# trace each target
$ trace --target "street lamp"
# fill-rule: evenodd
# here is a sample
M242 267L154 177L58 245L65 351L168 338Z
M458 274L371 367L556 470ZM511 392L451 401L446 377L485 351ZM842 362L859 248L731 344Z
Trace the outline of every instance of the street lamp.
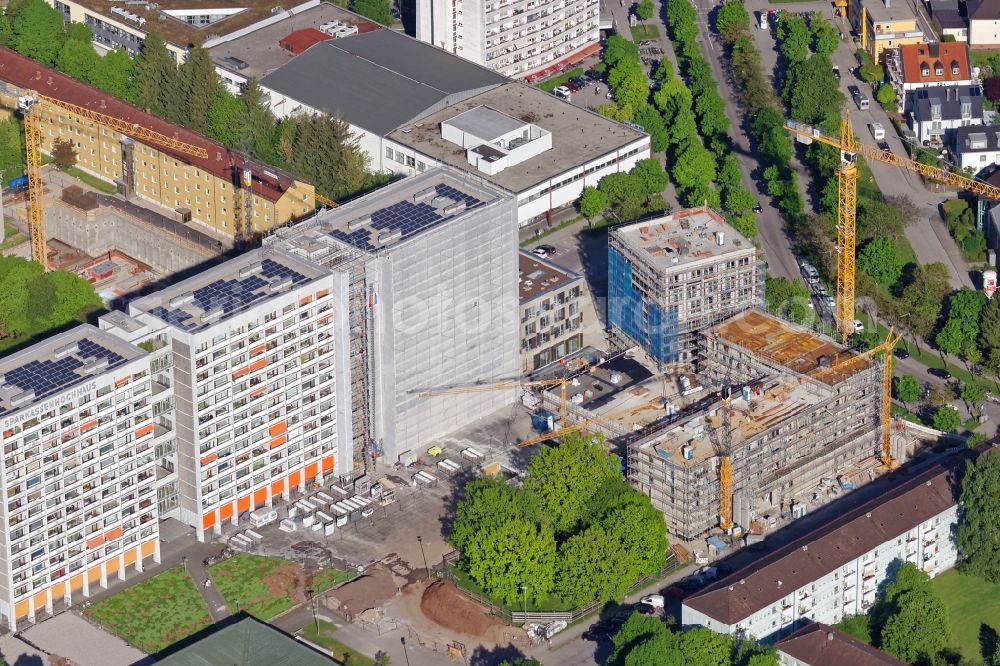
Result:
M430 578L429 568L427 562L425 553L422 541L422 537L418 535L417 540L421 551L423 562L425 566L426 577Z
M406 641L405 637L400 638L404 653L404 658L405 656L407 666L410 666L407 649L406 646Z
M523 609L524 615L527 616L526 603L526 593L528 586L521 584L520 588L523 594ZM525 623L528 619L525 617Z

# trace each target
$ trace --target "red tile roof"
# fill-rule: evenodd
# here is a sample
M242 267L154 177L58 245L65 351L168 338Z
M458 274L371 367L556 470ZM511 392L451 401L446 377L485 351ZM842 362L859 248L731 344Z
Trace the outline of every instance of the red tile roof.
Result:
M899 660L830 626L819 623L813 623L802 628L777 643L777 649L805 666L906 666L905 662Z
M904 83L944 83L960 81L967 81L971 79L968 46L960 42L946 42L933 44L912 44L899 46L903 72ZM957 74L952 73L955 66L959 69ZM942 71L941 75L935 74L939 67Z
M724 624L735 625L793 592L909 530L955 505L959 491L955 472L965 464L956 458L955 463L937 465L911 479L894 486L885 493L844 514L824 525L685 599L684 604Z
M116 97L81 82L6 48L0 47L0 80L26 90L32 90L53 99L63 101L132 123L205 149L208 154L207 158L195 157L155 145L156 149L232 183L234 165L243 165L242 157L216 141L142 110ZM294 177L268 166L269 176L256 173L253 182L254 193L271 201L277 201L294 181ZM264 180L258 180L257 176L263 176Z
M279 41L278 45L296 55L301 53L317 43L331 39L333 37L315 28L310 27L298 30L291 33Z

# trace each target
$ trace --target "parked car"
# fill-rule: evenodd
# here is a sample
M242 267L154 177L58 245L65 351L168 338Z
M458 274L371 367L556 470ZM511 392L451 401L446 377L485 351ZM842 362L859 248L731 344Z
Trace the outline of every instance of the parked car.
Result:
M583 640L599 642L610 640L617 631L611 627L600 624L595 624L583 632L582 636Z
M848 91L851 96L856 96L860 94L860 90L858 86L854 85L849 85L848 87Z
M885 152L891 152L891 149L887 141L882 140L877 143L877 145L879 149Z
M654 615L658 614L661 609L654 606L650 604L641 603L636 606L635 610L640 613L644 615Z
M859 320L854 320L853 323L855 333L862 333L865 329L864 324Z
M841 80L841 75L839 66L835 64L832 68L832 71L837 80Z
M530 251L537 256L543 258L547 258L555 255L557 251L555 247L551 245L541 245Z
M928 368L928 374L939 378L945 380L951 379L952 377L951 373L944 369L938 368Z
M641 598L640 603L645 604L659 608L664 608L665 604L665 599L663 595L655 594L651 594L645 596Z
M898 347L894 349L894 356L900 359L904 359L909 358L910 355L905 347Z
M762 212L762 206L758 204L754 206L753 211L756 214L761 214Z

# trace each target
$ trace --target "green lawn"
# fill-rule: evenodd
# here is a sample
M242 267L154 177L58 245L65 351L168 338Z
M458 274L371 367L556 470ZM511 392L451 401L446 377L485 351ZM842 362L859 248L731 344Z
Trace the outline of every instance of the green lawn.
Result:
M660 34L657 25L646 25L640 24L631 28L632 39L637 42L647 40L658 39Z
M244 553L239 553L231 558L209 568L210 576L225 600L231 612L244 611L261 620L267 620L293 607L295 603L293 598L295 587L294 580L291 574L296 568L295 564L285 560Z
M310 622L298 632L306 639L331 651L333 657L339 662L355 666L375 666L375 660L347 646L333 638L336 631L336 626L323 620L318 620L319 632L316 631L316 624Z
M559 75L545 80L537 84L538 89L548 92L552 92L555 88L564 84L571 78L583 76L586 71L582 68L575 68Z
M131 644L147 653L154 653L212 624L208 608L190 577L182 567L174 567L150 579L114 595L88 609L84 614L90 619L109 628Z
M93 188L108 194L113 194L117 192L116 186L81 170L76 167L68 167L63 171L67 174L80 180Z
M355 573L332 568L324 569L315 574L313 578L313 588L315 594L319 594L356 577Z
M994 630L1000 631L1000 584L992 584L971 576L965 575L956 570L950 570L933 579L931 585L942 598L947 606L952 634L951 646L958 650L966 658L974 661L985 660L989 655L981 655L979 638L982 625L985 624Z
M27 237L23 234L14 226L5 220L3 223L4 225L4 241L0 245L0 250L4 250L18 245L27 240Z
M584 219L582 215L579 215L566 220L551 227L546 228L537 236L530 237L520 243L520 247L531 247L541 242L546 237L558 231L574 224Z

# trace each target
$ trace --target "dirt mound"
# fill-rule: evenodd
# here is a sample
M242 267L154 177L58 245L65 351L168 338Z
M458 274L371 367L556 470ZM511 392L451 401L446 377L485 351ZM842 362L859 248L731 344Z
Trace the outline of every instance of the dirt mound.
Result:
M397 591L397 586L390 571L380 565L372 568L363 576L338 588L331 594L341 603L343 610L356 614L380 606L388 599L395 595Z
M295 564L289 564L276 567L266 576L262 580L263 584L267 587L270 594L277 597L289 595L295 603L301 603L305 601L305 596L299 588L303 572L301 565Z
M421 611L434 622L453 631L474 636L483 636L498 621L487 614L480 606L462 595L451 581L438 580L427 586L421 598L420 605Z

